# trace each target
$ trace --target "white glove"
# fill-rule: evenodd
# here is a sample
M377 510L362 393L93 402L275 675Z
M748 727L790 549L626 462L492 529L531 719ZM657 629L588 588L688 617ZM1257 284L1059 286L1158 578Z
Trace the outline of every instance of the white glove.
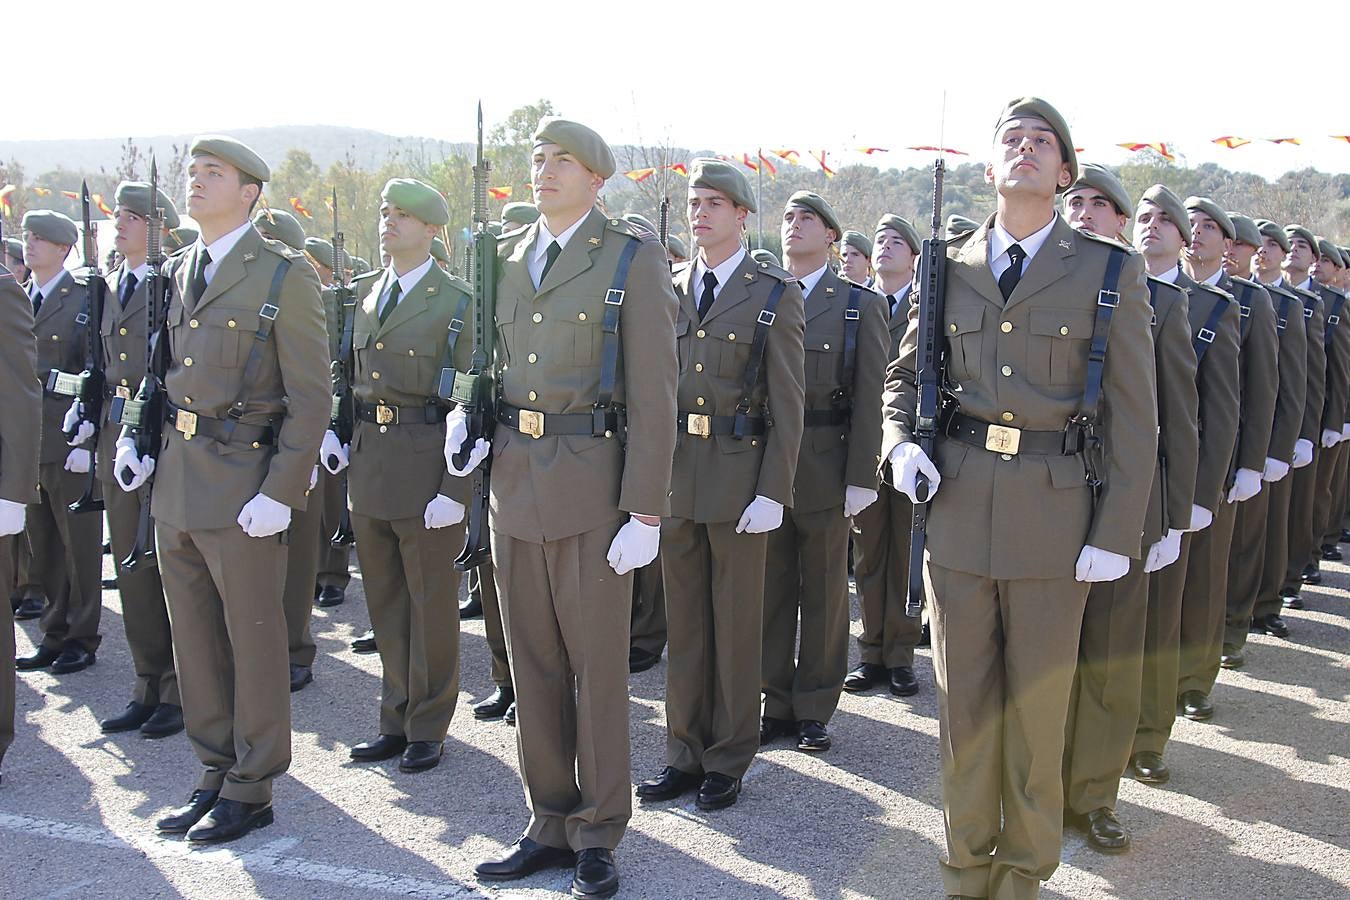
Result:
M313 491L318 483L319 475L319 468L317 465L313 467L307 491Z
M1308 465L1312 462L1314 448L1312 442L1306 439L1301 438L1296 441L1291 466L1296 469L1304 467Z
M130 438L120 438L116 443L117 449L114 462L114 474L117 485L123 490L129 492L137 490L150 478L154 471L156 461L150 456L138 456L134 441Z
M892 473L892 483L895 489L909 497L912 502L919 502L915 495L916 474L922 472L930 481L928 500L936 493L941 480L937 468L917 444L912 442L904 442L894 448L889 457Z
M424 512L424 524L427 529L437 529L457 524L464 520L466 511L464 506L452 498L442 495L438 493L427 505Z
M843 508L843 514L845 518L851 518L859 514L875 502L878 498L878 491L853 485L846 485L845 498Z
M1262 474L1251 469L1239 468L1235 474L1234 484L1227 497L1227 503L1240 503L1255 496L1260 492L1262 484Z
M26 518L26 504L0 498L0 537L18 534L24 529Z
M1343 427L1341 433L1341 440L1350 440L1350 422L1348 422L1343 424Z
M1272 483L1277 482L1286 477L1290 469L1290 465L1278 459L1267 457L1263 468L1262 479L1267 482Z
M76 423L82 420L83 416L83 405L79 399L73 400L64 416L62 424L62 431L68 432L75 428Z
M1167 567L1176 561L1180 555L1182 531L1175 529L1170 529L1162 539L1150 547L1144 567L1144 573L1151 573Z
M292 512L290 507L275 500L259 492L243 507L237 518L237 522L247 535L254 538L262 538L277 534L283 531L289 526Z
M613 540L607 554L607 561L616 574L623 575L633 570L650 564L656 557L659 549L660 525L648 525L632 517L622 526Z
M1080 582L1094 583L1115 581L1127 574L1130 561L1128 557L1088 545L1084 545L1075 564L1075 579Z
M89 472L91 463L91 455L89 449L75 448L70 451L64 465L65 470L77 474L85 474Z
M1341 438L1341 434L1340 430L1323 429L1321 436L1321 445L1325 448L1330 448L1336 445Z
M1188 532L1198 532L1208 527L1213 521L1213 513L1204 507L1197 505L1192 505L1191 516L1190 522L1188 527L1182 530Z
M470 474L490 452L490 445L485 439L479 438L470 452L465 465L462 469L456 466L453 460L454 455L459 452L468 436L467 418L462 408L457 406L449 414L446 421L446 434L444 450L447 471L458 477L464 477Z
M349 465L350 460L349 451L349 446L341 443L333 430L325 431L320 450L320 462L330 474L336 475Z
M64 416L62 426L63 432L69 432L76 429L76 436L68 442L68 446L74 447L83 444L94 434L94 424L83 419L84 411L83 404L78 399L73 401L70 407Z
M761 534L774 530L782 524L784 505L758 494L745 509L735 529L737 533Z

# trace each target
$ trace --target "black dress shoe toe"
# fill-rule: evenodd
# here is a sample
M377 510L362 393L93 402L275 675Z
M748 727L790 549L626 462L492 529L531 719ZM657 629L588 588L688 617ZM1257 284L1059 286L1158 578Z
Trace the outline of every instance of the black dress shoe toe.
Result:
M443 750L443 743L439 741L413 741L408 743L400 759L399 770L408 773L424 771L435 767L439 764Z
M483 862L475 866L475 874L480 879L490 881L503 881L519 879L549 868L569 868L575 865L575 855L570 848L561 848L544 845L523 836L500 858Z
M202 819L187 832L188 842L203 844L228 842L244 836L254 829L264 828L273 823L274 815L271 802L249 803L228 799L220 799Z
M697 795L696 806L702 810L709 811L729 807L735 803L741 788L741 781L720 773L710 772L704 776Z
M673 766L667 766L658 777L641 782L636 788L636 795L640 800L654 802L671 800L699 787L703 780L702 774L685 772Z
M572 896L581 900L613 897L617 892L619 885L619 877L612 850L605 848L588 848L577 852L575 871L571 889Z
M1285 609L1302 610L1305 608L1304 600L1298 595L1282 598L1282 604Z
M887 671L885 667L876 663L861 662L846 675L843 682L843 690L855 693L866 691L884 682L887 677Z
M629 658L629 674L634 674L646 671L655 666L660 661L660 654L654 654L639 647L630 647Z
M890 691L893 695L903 697L916 695L920 689L912 667L908 666L890 668Z
M1197 690L1183 692L1179 699L1179 704L1182 713L1186 718L1196 721L1206 721L1212 718L1214 714L1214 708L1207 695Z
M802 720L798 725L798 749L810 752L823 752L829 750L832 744L826 725L821 722L813 720Z
M289 668L290 672L290 692L293 693L302 689L313 681L312 667L291 664Z
M1141 751L1132 756L1130 762L1130 772L1137 782L1151 784L1159 784L1166 783L1170 778L1170 770L1164 762L1160 754L1149 751Z
M1339 539L1339 543L1350 543L1350 530L1342 529Z
M517 718L517 703L513 700L506 710L503 716L503 722L509 726L515 726Z
M352 747L349 753L351 759L364 762L385 760L401 754L409 744L402 735L385 735L381 734L375 740L360 743Z
M1128 832L1121 824L1110 808L1098 808L1086 814L1086 831L1089 845L1104 853L1121 853L1129 850L1130 840Z
M101 580L101 589L108 590L117 589L118 583L116 578L105 578Z
M1224 645L1221 656L1220 663L1221 667L1225 669L1237 669L1245 666L1245 658L1240 649L1233 645Z
M1342 561L1344 557L1342 553L1335 544L1327 544L1321 546L1321 559L1328 561Z
M1272 613L1254 619L1254 626L1259 632L1282 638L1288 638L1290 634L1288 626L1278 614Z
M118 733L138 729L151 717L155 710L153 705L131 701L121 714L101 721L100 728L103 733Z
M186 805L173 810L157 821L156 827L159 832L165 834L184 834L198 822L215 804L218 798L218 791L199 789L193 791Z
M797 731L797 725L795 721L765 716L761 717L760 744L765 745L779 738L795 735Z
M51 664L51 671L55 674L68 674L81 671L95 664L96 656L94 652L73 646L67 646Z
M1300 579L1304 584L1317 586L1321 584L1322 577L1316 560L1308 563L1301 572Z
M459 605L459 614L461 619L467 619L479 617L483 614L483 610L481 600L474 596L470 595L464 602Z
M39 646L36 652L31 656L18 658L15 663L17 669L21 671L32 671L46 668L52 665L61 655L61 651L45 646Z
M322 608L331 608L342 604L345 600L345 591L341 588L329 585L321 588L315 602L316 605Z
M176 734L184 730L183 712L180 705L163 703L156 706L153 713L149 718L140 728L140 733L143 737L151 739L159 739Z
M931 647L931 633L929 624L926 621L921 628L921 634L916 646L926 648Z
M375 635L372 629L351 642L351 648L355 653L362 654L372 654L378 651Z
M45 602L43 598L30 596L22 599L14 612L14 618L17 620L28 620L40 618L43 612L45 606Z
M516 699L512 685L499 686L484 700L472 706L472 713L475 719L490 720L501 718Z

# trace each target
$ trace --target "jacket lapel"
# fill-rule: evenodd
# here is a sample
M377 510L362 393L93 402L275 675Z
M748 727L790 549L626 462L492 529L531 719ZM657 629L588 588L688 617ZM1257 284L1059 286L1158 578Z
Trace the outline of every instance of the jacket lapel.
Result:
M962 265L954 269L957 276L989 301L1001 309L1005 305L1001 293L993 276L988 259L988 234L992 227L994 219L992 214L977 231L968 238L957 254L956 259Z
M121 307L120 294L120 285L122 270L118 271L118 284L112 290L112 294L107 298L107 302L115 305L117 312L116 320L120 324L139 315L144 316L149 287L149 276L138 281L125 307Z
M840 300L846 298L848 291L848 283L828 268L818 281L806 299L805 321L809 322L823 314L836 308Z
M541 282L537 295L542 295L562 285L588 270L593 265L593 254L599 251L606 219L598 209L592 208L579 228L573 235Z
M363 299L360 305L361 311L373 322L378 324L378 305L392 275L390 269L385 269L375 281L373 286Z
M1007 308L1014 306L1065 277L1071 270L1070 260L1076 253L1076 236L1072 229L1057 213L1054 224L1044 243L1031 261L1006 304Z
M747 252L717 296L703 321L708 322L723 312L734 307L749 297L749 285L753 282L755 262ZM698 303L694 302L694 321L698 320L696 308Z
M516 243L502 268L503 282L500 287L499 296L521 296L532 298L537 292L530 277L528 269L528 259L537 241L539 226L537 221L529 226L526 232Z
M35 318L35 326L45 321L53 316L64 307L65 301L74 286L74 282L70 272L66 271L62 275L52 290L52 296L44 296L40 309Z
M674 275L673 282L677 297L681 308L690 321L698 321L697 305L690 293L690 284L697 261L690 261L685 267Z
M377 327L376 334L381 334L398 326L420 314L428 309L428 296L437 292L433 276L439 270L433 260L431 267L406 295L400 297L399 301L384 323Z
M247 274L246 263L255 260L262 240L256 229L249 228L220 262L203 295L192 309L192 313L203 308L244 279ZM193 261L195 267L196 260L195 255Z

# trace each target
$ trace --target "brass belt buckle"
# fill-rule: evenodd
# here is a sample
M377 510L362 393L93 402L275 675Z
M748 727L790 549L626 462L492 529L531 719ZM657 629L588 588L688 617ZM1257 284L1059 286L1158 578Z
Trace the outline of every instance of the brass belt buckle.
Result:
M132 394L129 387L120 385L115 387L115 396L124 400L128 400L132 398Z
M990 424L987 428L985 447L988 451L1006 455L1014 455L1018 453L1020 442L1020 429L1013 427L1002 426Z
M710 438L712 433L711 426L711 416L703 414L691 414L687 414L687 424L686 429L689 434L705 438Z
M375 410L376 423L382 425L396 424L398 416L398 412L396 408L381 403L376 405Z
M180 409L176 411L175 424L175 428L188 439L191 439L196 433L198 418L197 414L187 410Z
M518 422L519 431L536 439L541 438L544 434L544 413L523 409L519 411Z

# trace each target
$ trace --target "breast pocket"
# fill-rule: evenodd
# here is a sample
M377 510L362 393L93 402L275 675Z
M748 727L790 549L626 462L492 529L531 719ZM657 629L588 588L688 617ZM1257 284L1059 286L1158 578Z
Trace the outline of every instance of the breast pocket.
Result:
M750 350L753 339L754 326L719 325L707 329L708 336L719 342L719 357L718 374L723 377L738 379L743 375L750 358Z
M602 312L581 301L568 302L558 299L548 304L545 317L554 327L549 328L546 336L547 348L555 358L563 360L570 359L573 365L586 366L597 364L601 356L603 331L602 326Z
M834 386L840 379L841 362L840 357L843 347L843 339L842 334L817 335L806 335L804 340L805 358L805 376L809 384Z
M352 337L352 347L355 358L356 378L363 380L367 378L373 364L371 357L371 332L354 331Z
M950 368L953 379L958 382L978 380L981 376L981 359L983 338L982 327L985 309L981 307L949 309L946 314L948 343L950 354Z
M1040 309L1032 311L1029 320L1029 329L1032 336L1028 348L1028 366L1032 380L1040 384L1063 385L1080 383L1085 379L1087 356L1095 318L1091 311L1078 310Z
M187 324L189 332L196 336L193 341L202 345L200 353L208 364L226 368L234 368L244 365L259 324L258 312L233 309L210 309L190 319Z

